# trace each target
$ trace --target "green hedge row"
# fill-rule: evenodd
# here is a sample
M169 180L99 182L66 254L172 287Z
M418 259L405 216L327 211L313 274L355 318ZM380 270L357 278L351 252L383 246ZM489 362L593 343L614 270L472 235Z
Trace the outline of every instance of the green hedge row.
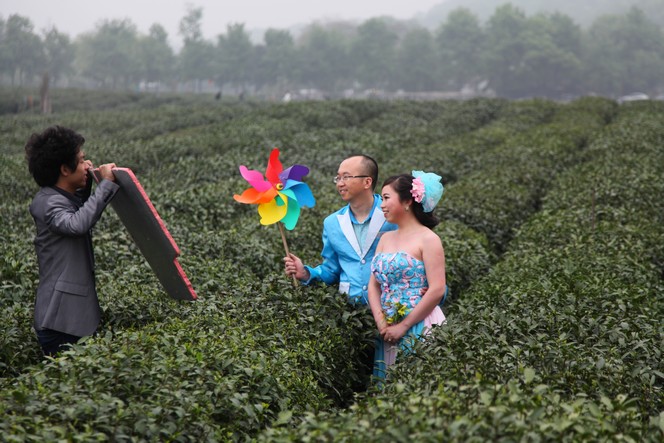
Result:
M546 194L551 183L561 172L582 159L584 148L605 125L607 101L585 99L563 108L545 124L537 125L519 132L509 131L510 135L494 146L490 146L472 161L473 167L448 189L448 195L443 213L444 218L457 220L485 234L497 253L505 250L515 231L528 217L539 209L542 196ZM464 171L463 167L456 170Z
M229 275L256 275L260 278L270 269L280 268L283 247L274 227L261 227L257 222L256 208L233 202L232 195L240 192L247 186L236 169L241 163L263 171L272 140L285 139L282 160L286 166L296 161L314 166L308 180L318 199L317 208L304 211L297 230L289 234L290 248L311 262L319 261L321 220L341 203L330 180L341 158L361 146L377 150L400 132L395 127L390 134L381 134L362 126L372 124L383 114L424 116L430 121L443 118L451 122L462 109L459 119L469 131L491 118L492 110L505 108L505 102L478 101L473 103L441 102L432 107L414 103L345 101L332 103L275 105L248 103L219 107L206 104L176 107L169 103L156 108L125 107L121 112L114 108L101 112L73 112L48 116L31 115L3 118L0 122L2 133L0 177L4 225L1 229L7 243L3 253L1 305L6 327L0 354L0 373L15 374L39 358L31 326L31 310L37 276L32 244L33 230L27 207L36 189L26 170L22 148L28 135L56 123L77 128L87 137L86 149L96 164L109 160L131 167L137 174L182 250L185 265L196 288L222 288ZM97 226L95 239L99 284L105 316L111 328L149 321L164 305L152 306L160 287L112 210L108 211ZM468 281L481 270L488 270L488 260L477 242L463 240L466 228L460 227L457 244L464 249L474 249L478 254L467 259L458 258L451 280ZM131 303L127 302L126 287L132 288ZM480 115L476 121L469 123L469 115ZM172 131L155 130L157 123ZM234 266L244 270L226 272ZM465 272L464 259L470 265Z
M436 329L431 339L395 367L383 389L364 396L345 413L311 414L289 426L277 424L261 434L261 441L570 441L661 441L664 436L664 325L661 320L664 309L662 273L664 258L664 200L658 197L664 193L663 107L648 108L628 107L621 110L616 120L584 151L586 161L570 168L554 181L543 202L542 211L530 217L519 230L499 263L458 301L447 325Z
M148 109L166 104L202 104L215 102L210 95L180 94L164 93L158 94L138 93L122 91L101 91L77 89L52 89L49 94L52 112L58 114L75 111L82 112L95 112L113 109ZM41 113L41 98L39 88L11 87L0 87L0 115L12 114L22 118L27 116ZM32 108L28 106L29 97L32 97Z
M662 186L655 164L661 109L621 108L617 122L601 131L619 112L613 101L585 99L565 105L542 101L508 102L496 100L427 103L355 101L278 105L253 104L164 106L108 111L1 119L0 172L3 245L0 294L0 417L0 431L13 440L215 440L336 438L342 440L452 437L460 440L513 439L541 435L564 439L604 437L612 431L656 436L658 403L647 403L648 396L661 395L661 379L642 362L638 376L614 372L595 381L590 364L616 366L613 354L606 353L603 364L585 346L597 337L590 334L579 344L580 333L547 337L542 333L572 328L566 321L602 330L604 318L589 296L576 317L567 311L542 325L550 298L563 305L571 296L559 289L577 278L558 276L566 267L548 262L566 250L587 247L588 236L574 233L582 227L577 215L597 227L609 222L617 239L626 234L614 217L636 211L621 196L640 196L640 186ZM290 248L311 263L319 261L321 219L341 205L330 179L344 155L365 151L379 158L382 177L414 168L441 171L448 187L438 214L456 213L437 228L445 243L449 281L455 296L449 321L420 354L400 364L384 391L354 398L366 385L373 326L367 310L351 308L330 288L296 289L281 275L283 248L275 226L260 227L255 207L235 203L231 196L247 187L236 169L240 163L263 171L271 146L282 147L284 166L299 162L313 167L307 180L317 197L317 207L303 211L297 230L287 233ZM84 129L96 162L112 160L134 169L183 252L181 261L202 300L186 304L168 300L112 210L105 214L95 229L98 286L104 313L100 334L58 359L41 362L31 327L36 268L31 242L33 227L26 207L36 189L25 169L21 148L28 133L55 122ZM619 271L635 275L632 280L618 280L610 290L635 299L624 306L662 314L661 305L647 308L656 278L632 268L647 260L650 272L662 263L662 255L640 224L633 237L642 255L625 254ZM562 192L575 196L594 187L578 179L590 166L605 170L600 159L609 159L628 142L634 149L612 165L619 169L643 161L648 169L633 189L600 182L591 200L581 198L568 217L551 215ZM581 289L596 285L592 263L610 263L620 242L603 239L588 253L568 256L571 275L588 276ZM662 331L650 322L650 331L634 337L632 325L622 337L626 348L640 342L655 357L652 338ZM470 186L480 172L492 199L482 199ZM486 215L484 227L463 219L475 205ZM619 393L606 381L619 373L621 382L638 385ZM513 189L521 189L533 205L522 206ZM649 217L661 223L661 203L657 202ZM509 252L487 276L502 247ZM578 357L561 371L561 355ZM616 213L604 210L604 200L622 208ZM520 225L521 230L500 238L499 233ZM628 283L640 289L640 297L624 289ZM643 149L640 160L631 157Z
M6 200L2 215L17 225L3 230L12 240L3 250L2 335L1 360L4 435L17 439L93 439L105 436L121 440L129 435L150 439L177 438L180 431L190 439L240 437L257 433L276 418L345 406L368 382L371 339L368 313L349 308L333 289L308 290L304 295L282 284L274 293L254 281L264 281L266 274L279 275L283 253L277 230L258 226L255 208L235 204L230 198L246 187L236 170L243 163L263 170L267 149L247 150L246 144L260 144L270 137L287 139L291 144L283 150L293 159L306 152L311 161L331 143L337 143L338 149L327 165L334 171L341 157L368 141L378 147L393 135L379 134L364 128L308 128L296 120L306 107L291 108L278 120L269 116L278 108L255 108L254 127L263 129L245 139L243 112L227 120L222 114L216 124L206 123L210 110L204 109L190 119L204 125L165 135L139 126L146 139L122 133L132 120L161 117L168 122L170 112L113 111L85 116L80 113L49 117L31 116L3 124L8 131L2 147L7 165L2 179ZM35 188L25 169L21 146L26 135L53 123L89 128L88 147L91 157L133 166L184 253L181 260L202 300L193 307L182 310L182 304L165 299L157 282L112 211L107 212L95 229L98 285L104 313L99 335L56 362L39 363L38 348L31 329L36 266L32 252L32 224L26 209ZM474 252L456 260L452 278L468 281L489 269L484 244L462 225L448 235L462 250ZM339 199L332 193L319 197L319 205L291 236L291 245L317 261L321 218L339 206ZM205 374L204 386L218 383L220 363L207 353L222 354L240 368L213 397L178 379L184 373ZM353 116L352 112L321 108L341 125L371 121L391 106L371 104L369 115ZM242 408L247 415L233 413L224 421L212 410L225 407L222 398L234 396L239 385L251 391L228 407ZM248 388L256 382L243 373L282 374L267 381L259 394ZM255 342L273 342L285 352L276 356L255 348ZM195 358L169 345L174 340L195 348ZM328 181L329 176L313 169L311 188ZM365 111L362 105L350 101L343 106L355 112ZM179 415L179 401L194 408L193 412ZM458 105L441 105L452 119ZM163 388L154 398L144 398L156 385ZM233 317L219 315L224 309L242 312ZM174 359L184 369L170 375ZM52 404L63 405L63 413L54 414ZM299 370L285 376L284 371L292 366ZM252 358L237 353L252 349ZM333 336L328 346L321 334ZM201 366L201 352L209 366ZM81 387L81 378L92 380ZM283 316L288 312L292 318L285 322ZM46 388L43 380L55 380Z
M220 441L245 439L285 414L299 414L344 406L353 393L367 382L368 370L357 365L365 361L370 338L363 331L369 330L365 310L352 310L331 290L295 291L282 280L248 283L220 291L201 302L185 305L173 303L161 307L146 324L138 324L136 314L141 305L137 303L126 312L127 319L116 319L104 327L97 337L54 360L32 367L30 371L16 377L0 380L0 431L5 441L104 440L128 441L136 438L153 441ZM120 310L131 302L118 300ZM114 305L114 316L120 311Z

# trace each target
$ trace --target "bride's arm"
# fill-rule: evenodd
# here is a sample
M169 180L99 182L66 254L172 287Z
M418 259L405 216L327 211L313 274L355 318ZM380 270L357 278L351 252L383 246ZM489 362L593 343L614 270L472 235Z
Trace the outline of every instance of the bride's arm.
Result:
M368 292L368 298L370 307L377 327L382 336L387 325L387 324L382 308L381 303L380 286L373 274L370 277Z
M387 325L387 323L382 309L381 300L381 291L380 286L372 271L370 278L368 288L368 301L377 327L382 336ZM381 238L376 248L375 255L381 252L383 248L383 238Z

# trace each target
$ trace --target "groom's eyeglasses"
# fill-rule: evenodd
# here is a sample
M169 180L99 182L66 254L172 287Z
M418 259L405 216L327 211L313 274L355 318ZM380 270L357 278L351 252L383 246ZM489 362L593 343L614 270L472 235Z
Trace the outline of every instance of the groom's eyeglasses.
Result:
M370 176L364 175L351 176L349 175L346 175L342 176L338 176L334 177L333 181L335 185L341 181L345 183L346 182L350 179L353 178L367 178Z

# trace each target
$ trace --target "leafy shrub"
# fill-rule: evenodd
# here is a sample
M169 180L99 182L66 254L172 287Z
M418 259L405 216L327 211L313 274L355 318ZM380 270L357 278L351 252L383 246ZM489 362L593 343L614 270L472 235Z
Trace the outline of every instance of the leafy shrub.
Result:
M405 102L345 101L318 103L212 103L193 98L97 97L99 109L75 93L79 108L49 116L29 114L0 117L0 234L3 238L0 271L0 432L7 441L102 440L270 440L430 441L450 440L660 441L664 434L661 299L664 258L662 190L662 104L618 107L608 99L586 98L565 105L539 100L516 102L483 99L464 102ZM263 171L270 148L282 147L284 165L302 163L312 167L307 180L317 198L316 207L303 211L296 229L287 233L290 248L310 264L319 260L322 218L342 205L330 181L342 157L364 151L378 158L382 177L419 168L442 173L447 191L436 212L444 220L436 229L445 246L451 295L445 307L449 320L408 358L401 358L382 387L368 387L374 325L366 308L349 306L333 287L294 287L283 274L281 239L275 226L260 227L255 208L231 200L247 186L236 170L239 164ZM190 304L168 299L112 210L103 215L94 232L98 287L104 318L97 334L56 359L41 360L31 324L37 272L31 241L34 228L26 207L37 188L27 173L21 147L30 133L56 123L74 127L87 137L86 149L95 162L110 161L133 168L182 251L181 262L201 300Z
M623 113L584 153L594 161L578 164L554 177L539 212L528 217L497 264L454 303L454 314L412 355L397 362L382 389L361 398L348 411L306 415L295 427L273 426L262 433L259 440L280 441L328 439L338 441L374 441L507 440L597 441L657 441L664 437L664 367L661 359L664 331L660 317L663 311L661 271L663 225L660 219L664 203L650 199L651 193L660 193L663 165L660 138L664 131L655 114L647 117L632 112ZM603 217L592 220L593 209L599 216L601 196L610 197L610 205L601 205ZM624 140L632 141L626 153ZM589 198L593 188L596 199Z

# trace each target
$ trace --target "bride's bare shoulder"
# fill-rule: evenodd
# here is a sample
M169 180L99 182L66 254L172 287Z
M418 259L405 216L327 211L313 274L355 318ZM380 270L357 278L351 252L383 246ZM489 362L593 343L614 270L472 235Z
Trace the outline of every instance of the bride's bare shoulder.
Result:
M422 230L422 234L420 238L424 243L431 244L429 243L437 244L441 244L441 240L439 235L432 230L428 228Z

